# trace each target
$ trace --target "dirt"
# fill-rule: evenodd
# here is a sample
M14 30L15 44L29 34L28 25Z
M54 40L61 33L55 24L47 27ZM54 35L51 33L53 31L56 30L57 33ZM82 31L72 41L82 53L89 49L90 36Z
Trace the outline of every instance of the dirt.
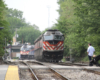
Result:
M32 76L28 69L19 69L20 80L33 80Z
M99 75L92 73L81 70L56 70L63 75L71 80L100 80L100 75Z
M2 65L7 64L2 60L0 60L0 65Z

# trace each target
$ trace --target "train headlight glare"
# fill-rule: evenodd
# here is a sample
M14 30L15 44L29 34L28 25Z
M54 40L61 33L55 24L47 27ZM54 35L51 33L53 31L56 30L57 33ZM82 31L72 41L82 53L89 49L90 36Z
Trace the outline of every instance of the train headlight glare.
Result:
M28 52L27 54L29 54Z
M19 53L22 54L22 52Z

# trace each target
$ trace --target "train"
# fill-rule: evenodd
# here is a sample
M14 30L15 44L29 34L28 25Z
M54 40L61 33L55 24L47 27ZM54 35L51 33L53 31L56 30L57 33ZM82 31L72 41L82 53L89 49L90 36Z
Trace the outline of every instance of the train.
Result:
M37 38L34 42L34 57L36 60L45 61L50 61L51 63L51 61L55 62L59 62L63 57L64 47L64 35L58 30L54 30L50 29L48 30Z
M34 59L34 45L25 44L21 46L23 47L20 48L20 59Z

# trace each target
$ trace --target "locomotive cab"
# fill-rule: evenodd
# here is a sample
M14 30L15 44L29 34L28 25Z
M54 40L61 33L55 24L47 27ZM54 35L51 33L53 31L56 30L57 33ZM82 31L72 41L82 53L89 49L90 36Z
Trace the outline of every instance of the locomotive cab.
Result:
M33 59L34 57L34 46L32 45L25 44L21 47L20 51L21 57L21 59Z
M63 57L63 51L64 45L63 44L64 38L63 34L59 31L48 31L44 34L43 43L44 43L43 48L43 56L45 60L54 61L58 61L62 59Z
M64 36L60 31L56 30L48 30L37 39L36 40L34 43L35 43L35 54L34 52L35 59L49 61L54 61L58 62L59 61L63 58L64 44Z

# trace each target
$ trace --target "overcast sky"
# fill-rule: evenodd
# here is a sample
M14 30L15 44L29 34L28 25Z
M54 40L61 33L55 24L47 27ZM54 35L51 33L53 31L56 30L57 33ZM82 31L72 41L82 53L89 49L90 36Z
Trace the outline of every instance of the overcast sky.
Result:
M26 20L26 22L30 22L29 23L37 25L41 31L46 30L44 29L48 27L48 15L50 16L49 21L49 27L51 27L55 22L56 24L56 19L58 19L59 15L57 11L56 11L59 7L57 3L57 0L4 0L8 7L11 8L15 9L15 8L22 11L23 12L23 16ZM48 4L50 6L50 10L48 11ZM49 14L47 13L49 12Z

